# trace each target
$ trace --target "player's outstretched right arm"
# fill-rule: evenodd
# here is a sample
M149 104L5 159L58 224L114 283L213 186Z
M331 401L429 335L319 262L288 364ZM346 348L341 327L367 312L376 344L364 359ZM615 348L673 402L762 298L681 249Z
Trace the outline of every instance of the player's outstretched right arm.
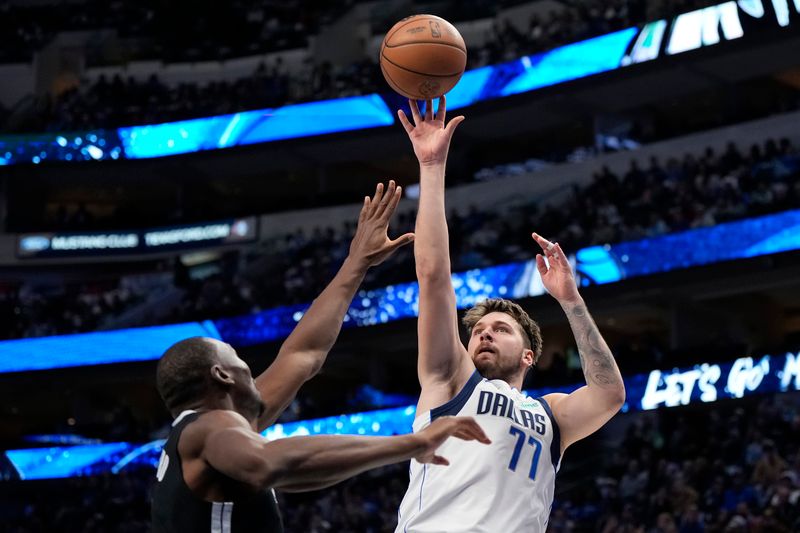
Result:
M418 462L448 465L447 459L435 454L437 448L450 436L466 440L475 440L486 444L490 442L481 428L471 417L445 417L438 419L424 430L412 434L389 437L368 437L336 435L297 437L268 441L250 429L245 419L232 412L218 411L205 416L216 416L204 443L202 457L209 465L226 476L256 488L273 488L291 491L306 491L324 488L370 469L415 458Z
M438 110L434 116L432 100L427 101L424 117L420 112L416 101L410 100L413 124L402 110L397 113L411 141L420 166L420 199L415 231L415 251L416 271L420 289L418 329L419 347L418 373L422 391L417 412L425 411L445 402L467 381L474 368L459 337L455 294L451 280L448 231L445 213L445 169L451 138L457 126L465 119L460 115L445 125L446 99L441 97Z

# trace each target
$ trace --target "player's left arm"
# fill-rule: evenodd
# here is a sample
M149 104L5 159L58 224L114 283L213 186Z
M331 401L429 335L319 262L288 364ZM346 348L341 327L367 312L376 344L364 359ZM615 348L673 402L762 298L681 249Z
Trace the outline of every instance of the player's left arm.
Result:
M352 300L368 269L382 262L402 246L413 241L414 233L407 233L393 240L389 238L387 233L389 221L399 202L403 190L391 180L385 191L383 183L378 184L373 198L365 197L356 232L351 242L349 254L335 277L314 301L301 320L283 344L275 360L255 381L266 407L258 422L259 432L271 425L293 400L301 385L317 374L321 368L340 331L344 318Z
M544 396L550 406L560 430L562 451L569 445L594 433L619 411L625 400L625 388L620 371L608 346L598 329L578 291L572 269L566 256L557 243L551 243L534 232L533 237L541 247L548 261L539 253L536 257L537 267L546 289L559 303L565 311L575 338L580 356L581 364L587 384L570 394L555 393Z

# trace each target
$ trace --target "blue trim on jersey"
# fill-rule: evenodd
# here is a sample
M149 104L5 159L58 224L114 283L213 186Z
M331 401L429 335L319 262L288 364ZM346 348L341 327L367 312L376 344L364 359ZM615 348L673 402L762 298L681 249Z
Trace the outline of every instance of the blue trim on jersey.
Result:
M551 422L554 434L551 443L550 450L553 467L557 468L560 458L560 448L561 440L559 427L554 417L551 408L545 399L541 397L537 397L536 400L540 402Z
M418 513L421 512L422 503L422 499L424 484L426 477L427 468L427 464L422 464L423 469L423 473L422 480L420 486L419 502ZM403 528L403 533L408 533L407 529L410 518L406 522ZM398 509L398 525L400 522L400 518L401 516L400 509Z
M457 415L464 406L473 392L475 387L484 379L476 369L460 392L456 396L446 403L430 411L430 420L431 424L437 418L443 416L450 416Z
M421 511L422 503L422 498L424 485L426 474L427 469L427 465L423 465L423 476L420 488L419 505L419 509L417 510Z

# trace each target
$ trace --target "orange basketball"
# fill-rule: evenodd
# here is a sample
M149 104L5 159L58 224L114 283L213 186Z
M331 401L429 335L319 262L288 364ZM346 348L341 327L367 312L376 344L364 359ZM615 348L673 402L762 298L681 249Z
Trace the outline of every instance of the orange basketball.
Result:
M421 100L437 98L444 94L454 87L461 77L466 67L466 49L464 41L457 29L449 22L439 17L431 15L415 15L401 20L388 31L382 43L380 51L380 66L387 83L398 93L408 98Z

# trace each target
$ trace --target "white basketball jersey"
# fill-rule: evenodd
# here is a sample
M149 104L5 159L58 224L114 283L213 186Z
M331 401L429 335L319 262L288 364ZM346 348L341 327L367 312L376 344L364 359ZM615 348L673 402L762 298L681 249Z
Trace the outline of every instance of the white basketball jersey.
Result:
M473 416L491 440L490 445L450 437L436 452L450 461L449 467L411 461L409 487L399 509L396 533L491 533L544 532L552 506L556 473L560 463L560 442L559 429L545 400L528 397L501 380L487 380L476 371L461 391L449 402L417 417L413 425L414 432L418 432L440 416L457 415Z

